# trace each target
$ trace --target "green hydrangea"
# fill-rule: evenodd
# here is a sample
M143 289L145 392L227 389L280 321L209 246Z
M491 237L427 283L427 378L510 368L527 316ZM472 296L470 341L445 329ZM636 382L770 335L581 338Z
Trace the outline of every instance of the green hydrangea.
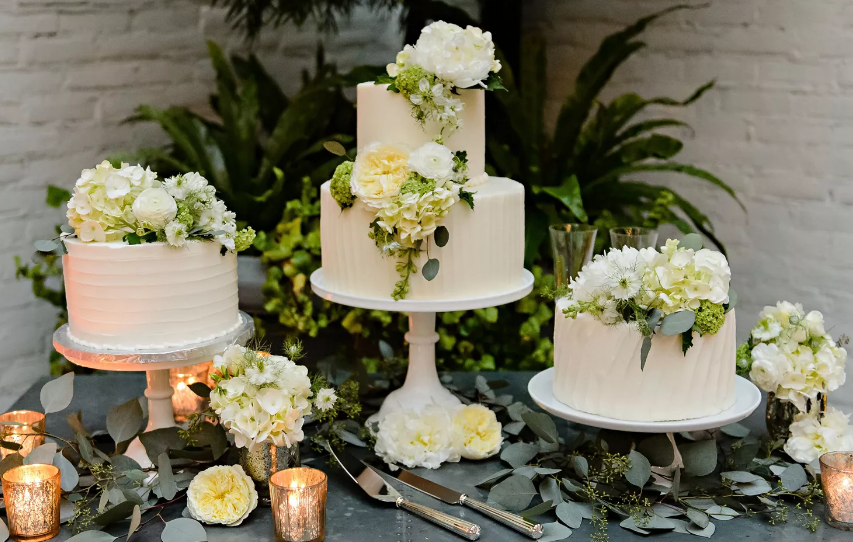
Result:
M737 374L744 377L748 376L751 369L752 362L751 353L751 348L748 342L745 342L738 347L736 351Z
M235 238L235 248L237 252L243 251L251 247L257 233L250 227L244 229L237 232Z
M725 322L725 308L720 304L716 304L706 300L702 300L699 308L695 313L695 319L694 330L698 332L702 335L709 334L716 334Z
M350 208L354 203L356 198L352 192L351 185L351 179L354 162L349 161L345 161L338 166L335 171L331 180L330 190L333 197L342 209Z
M423 195L435 190L436 184L435 180L427 179L416 173L411 173L405 182L401 186L400 190L401 194L418 193L416 194Z
M435 76L427 72L419 65L414 65L406 68L397 74L396 81L396 88L407 98L413 94L422 94L419 85L421 80L426 78L431 88L435 81Z

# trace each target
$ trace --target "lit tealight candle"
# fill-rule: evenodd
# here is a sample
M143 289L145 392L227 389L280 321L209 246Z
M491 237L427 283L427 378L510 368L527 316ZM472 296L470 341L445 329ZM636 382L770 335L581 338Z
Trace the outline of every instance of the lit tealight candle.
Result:
M277 542L318 542L323 540L325 535L325 523L327 484L327 476L319 470L303 467L283 470L272 475L269 482L276 537Z
M831 452L824 454L820 457L821 479L827 505L826 520L833 527L845 530L853 530L853 452Z
M36 542L50 539L59 533L60 525L60 500L61 490L60 483L61 475L57 466L42 464L21 465L5 472L2 477L2 484L10 537L15 540Z
M206 399L196 395L190 387L193 383L200 382L210 386L209 375L212 369L212 361L191 366L170 369L170 383L174 389L172 401L176 422L185 422L190 415L204 410Z
M44 444L45 420L45 415L40 412L21 410L0 414L0 440L16 443L21 446L19 453L24 456L37 447ZM0 448L0 459L16 451L8 448Z

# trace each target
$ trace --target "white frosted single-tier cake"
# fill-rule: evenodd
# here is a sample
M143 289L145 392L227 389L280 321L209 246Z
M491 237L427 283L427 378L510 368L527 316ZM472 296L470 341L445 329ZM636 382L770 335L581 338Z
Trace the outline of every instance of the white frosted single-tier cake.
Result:
M154 349L183 346L218 337L236 329L240 324L237 281L237 255L232 251L221 254L222 245L215 241L191 241L179 248L162 243L131 245L121 242L86 243L69 237L65 242L68 253L62 258L69 319L69 334L76 341L91 347L114 350Z
M523 282L524 234L524 190L521 184L507 178L489 178L485 172L485 99L483 90L460 90L458 94L464 105L459 115L463 126L443 142L451 151L466 151L469 183L466 189L473 193L474 209L461 202L452 207L441 223L449 232L449 242L441 248L430 239L415 261L419 270L430 257L440 261L440 271L430 282L420 273L412 274L409 280L410 289L405 298L411 300L441 299L448 300L502 293L519 287ZM342 210L334 198L328 181L321 188L321 236L324 285L331 290L358 296L389 299L400 276L397 267L398 259L384 255L368 235L377 211L357 199L352 207ZM400 94L389 92L386 85L363 83L357 89L358 150L377 142L411 150L430 142L440 129L433 120L421 126L412 116L412 104Z
M588 314L580 314L575 318L566 318L562 312L568 305L568 299L559 299L556 308L553 393L556 399L577 410L620 420L652 422L691 419L717 414L731 407L735 401L736 344L734 311L727 313L725 322L716 334L700 336L694 332L693 345L683 355L681 335L667 336L655 334L645 367L641 370L641 349L643 338L634 325L623 323L607 326Z

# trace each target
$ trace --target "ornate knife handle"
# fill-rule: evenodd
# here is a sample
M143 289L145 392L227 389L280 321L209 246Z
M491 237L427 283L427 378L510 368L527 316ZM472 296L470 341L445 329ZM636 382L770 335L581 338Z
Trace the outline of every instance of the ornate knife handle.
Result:
M480 526L473 523L462 520L458 518L419 504L408 501L401 497L396 500L397 507L403 509L446 529L469 540L478 540L480 535Z
M472 499L466 495L463 495L460 500L460 504L464 505L476 510L517 531L533 539L539 539L543 534L543 529L542 525L528 520L516 514L494 508L485 503Z

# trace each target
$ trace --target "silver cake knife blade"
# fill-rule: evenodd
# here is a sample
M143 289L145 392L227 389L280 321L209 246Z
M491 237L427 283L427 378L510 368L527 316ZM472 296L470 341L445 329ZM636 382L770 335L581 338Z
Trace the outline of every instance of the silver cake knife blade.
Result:
M470 540L477 540L480 535L480 527L474 523L468 522L425 506L406 500L374 469L348 454L344 452L335 452L329 448L330 453L358 486L371 497L379 501L393 503L399 508L405 510Z

